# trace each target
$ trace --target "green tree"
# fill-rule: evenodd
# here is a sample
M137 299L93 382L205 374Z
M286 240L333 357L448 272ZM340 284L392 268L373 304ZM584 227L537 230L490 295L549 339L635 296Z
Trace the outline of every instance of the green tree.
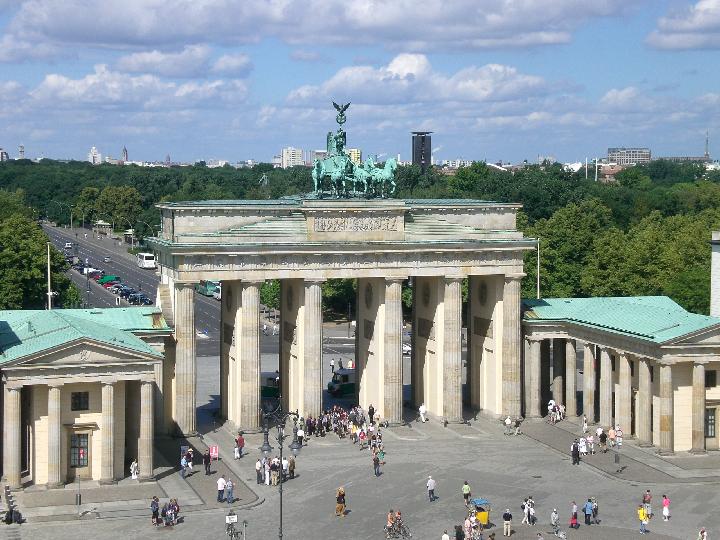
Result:
M260 290L260 302L267 307L274 309L279 309L280 305L280 280L270 280L264 282Z
M116 227L125 227L125 220L130 223L133 227L142 209L140 193L134 187L128 186L106 186L100 193L96 201L94 206L96 213L108 215L115 219Z
M80 223L84 216L85 223L89 223L92 222L96 203L100 195L100 189L90 186L83 188L83 189L75 200L73 212L76 220L77 219Z

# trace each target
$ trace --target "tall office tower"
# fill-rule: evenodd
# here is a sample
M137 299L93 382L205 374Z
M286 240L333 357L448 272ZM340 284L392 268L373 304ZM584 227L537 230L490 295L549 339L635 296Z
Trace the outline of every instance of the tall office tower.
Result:
M430 134L433 132L412 132L412 163L421 167L423 173L431 163L432 158L431 139Z

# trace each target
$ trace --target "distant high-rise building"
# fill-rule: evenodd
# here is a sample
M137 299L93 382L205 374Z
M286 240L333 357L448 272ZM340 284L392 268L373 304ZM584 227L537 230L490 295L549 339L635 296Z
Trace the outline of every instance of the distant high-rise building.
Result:
M424 172L431 163L432 159L431 139L430 134L433 132L412 132L412 163L421 167Z
M171 158L169 154L167 154L165 158L165 166L170 167L171 163Z
M282 159L280 155L276 155L272 157L271 163L274 168L280 168L282 164Z
M360 149L356 148L348 148L347 147L346 152L348 156L352 162L359 165L361 163L362 159L362 152Z
M281 168L287 168L297 166L301 166L305 165L305 161L303 157L303 150L298 148L291 147L287 147L282 149L281 158Z
M21 159L25 159L25 148L22 144L18 146L18 159L23 160Z
M6 151L2 148L0 148L0 162L10 161L9 160L9 155L7 151Z
M126 147L124 145L121 154L121 159L124 163L125 162L129 161L128 156L128 152Z
M102 163L102 156L95 146L93 146L89 151L87 160L92 164L94 165L98 165Z
M323 149L319 149L317 150L313 150L309 151L308 160L308 165L312 165L315 160L321 160L327 158L327 150Z
M644 163L649 163L651 160L651 152L649 148L632 148L621 147L617 148L608 148L607 158L608 162L620 165L634 165Z

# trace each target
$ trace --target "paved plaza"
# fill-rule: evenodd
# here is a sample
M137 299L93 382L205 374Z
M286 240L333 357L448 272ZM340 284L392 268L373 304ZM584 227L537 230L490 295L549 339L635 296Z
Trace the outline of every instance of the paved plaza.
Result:
M405 409L407 425L385 431L387 462L379 479L373 476L369 452L333 435L311 439L297 460L297 478L284 484L284 537L288 539L314 538L383 539L382 529L388 508L401 509L415 539L439 539L445 529L451 530L465 516L460 487L465 479L470 483L473 495L487 498L492 502L491 521L498 524L503 510L509 507L514 516L515 539L535 538L539 530L549 538L549 513L557 507L569 538L638 538L635 508L644 489L652 489L657 506L664 492L672 499L672 520L665 524L658 515L650 524L653 538L695 539L699 525L710 526L711 535L720 527L713 511L719 505L720 457L713 453L703 457L679 457L664 461L628 443L621 457L622 472L617 474L612 454L590 457L579 466L572 466L566 449L578 428L569 422L553 427L541 422L522 425L527 435L507 437L498 421L480 418L467 425L443 426L437 422L417 423L413 410ZM44 521L33 519L21 526L0 526L0 538L116 538L119 531L125 539L165 537L196 539L225 537L224 518L229 505L215 503L214 482L218 473L206 478L200 471L188 480L182 480L167 456L158 456L158 496L179 497L183 520L174 528L152 528L149 517L149 500L136 500L138 492L149 496L148 485L130 487L128 480L111 487L98 488L119 499L113 503L107 495L88 502L84 520L66 514ZM202 438L189 440L198 449L218 443L222 460L212 468L246 482L247 489L238 484L235 495L242 499L232 506L248 523L248 539L274 538L277 534L279 507L277 488L256 485L254 467L262 441L260 434L246 437L249 455L238 461L232 460L232 434L213 424L210 412L216 401L217 361L200 358L198 392ZM601 525L567 531L571 500L581 502L592 495L599 498ZM521 526L520 503L531 494L537 503L538 527ZM334 517L334 493L338 486L345 486L350 513L344 518ZM438 481L437 502L428 502L425 485L428 474ZM180 441L169 439L159 448L169 455ZM26 497L45 496L50 503L59 491L27 493Z

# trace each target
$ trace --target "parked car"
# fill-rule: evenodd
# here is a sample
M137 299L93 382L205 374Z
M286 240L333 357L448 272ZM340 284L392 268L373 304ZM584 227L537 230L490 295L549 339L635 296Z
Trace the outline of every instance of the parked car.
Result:
M110 274L111 275L105 275L98 280L99 284L103 285L108 282L114 281L119 283L121 280L119 276Z
M114 294L119 294L124 286L121 284L117 284L108 288L108 290Z
M64 249L72 249L73 245L72 242L66 242L64 245Z
M409 344L405 343L403 343L402 346L402 354L405 355L410 355L411 353L411 347Z
M119 295L123 298L127 298L132 295L137 293L138 292L134 289L129 287L125 287L120 291Z
M102 286L107 289L108 289L114 285L120 284L120 282L118 281L109 281L104 283L103 282Z
M132 305L152 305L153 301L143 293L135 293L128 296L128 302Z
M111 262L111 258L109 256L105 256L104 258L103 256L103 261L104 263L108 263Z
M217 288L213 293L213 298L216 300L220 301L221 299L221 288Z

